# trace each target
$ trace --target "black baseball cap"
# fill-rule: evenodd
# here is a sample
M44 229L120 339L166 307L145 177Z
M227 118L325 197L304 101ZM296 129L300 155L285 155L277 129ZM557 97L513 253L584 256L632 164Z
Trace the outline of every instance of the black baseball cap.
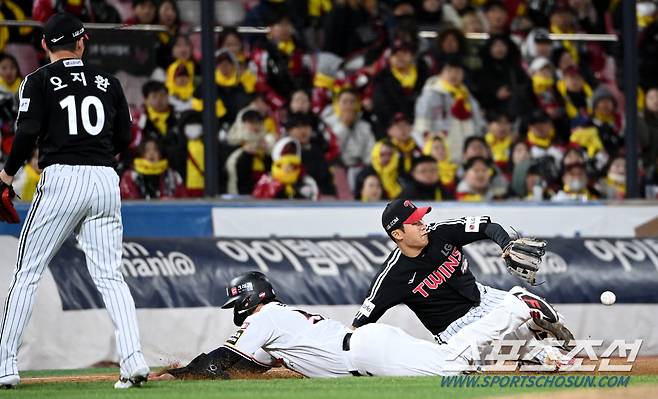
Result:
M63 12L55 14L49 18L43 28L43 36L48 46L52 46L57 45L75 42L82 37L88 39L84 26L78 18L71 14Z
M409 200L401 199L397 199L390 202L386 207L382 215L382 225L389 237L393 231L402 227L403 224L412 224L421 220L425 215L431 211L431 207L417 207L414 203Z

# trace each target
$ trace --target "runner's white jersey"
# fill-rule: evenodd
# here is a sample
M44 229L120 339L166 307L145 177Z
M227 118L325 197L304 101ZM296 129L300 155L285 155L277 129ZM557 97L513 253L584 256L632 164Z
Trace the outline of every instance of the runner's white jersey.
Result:
M337 377L350 375L345 353L342 348L343 339L350 330L341 323L315 314L310 314L302 310L273 301L263 306L260 311L247 317L244 323L225 343L226 347L263 365L271 366L283 363L286 367L309 377Z

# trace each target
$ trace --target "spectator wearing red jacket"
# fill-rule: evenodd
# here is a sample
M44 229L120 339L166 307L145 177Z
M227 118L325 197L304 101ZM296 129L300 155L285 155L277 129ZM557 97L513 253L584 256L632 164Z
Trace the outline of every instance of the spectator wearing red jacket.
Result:
M185 190L182 179L179 173L170 168L168 160L163 158L161 149L157 140L153 138L146 138L140 145L138 152L138 157L133 160L133 167L124 172L119 185L122 199L149 199L180 198L185 196Z

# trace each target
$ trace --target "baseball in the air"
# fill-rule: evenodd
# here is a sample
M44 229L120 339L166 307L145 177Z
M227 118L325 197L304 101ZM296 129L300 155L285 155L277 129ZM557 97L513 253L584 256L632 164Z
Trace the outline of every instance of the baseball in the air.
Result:
M600 299L601 303L605 305L609 306L615 303L616 301L616 296L613 292L609 291L606 291L601 294Z

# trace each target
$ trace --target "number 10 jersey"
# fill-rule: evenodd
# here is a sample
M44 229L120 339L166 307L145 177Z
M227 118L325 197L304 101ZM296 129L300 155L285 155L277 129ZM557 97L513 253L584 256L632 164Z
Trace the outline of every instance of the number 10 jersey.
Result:
M17 137L13 147L23 146L27 148L14 148L7 163L10 169L18 169L31 153L32 148L28 148L34 140L22 140L17 136L22 133L36 135L39 151L39 165L41 169L53 164L107 166L114 167L116 163L114 156L124 150L130 141L130 131L131 119L127 103L119 82L114 76L85 65L81 59L62 59L40 68L25 78L19 89L19 111L16 122Z

